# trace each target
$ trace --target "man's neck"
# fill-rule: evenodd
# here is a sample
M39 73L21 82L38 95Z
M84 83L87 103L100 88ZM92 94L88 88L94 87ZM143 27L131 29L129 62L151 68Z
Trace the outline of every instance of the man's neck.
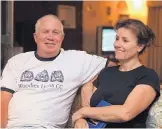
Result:
M56 55L52 54L53 55L49 54L51 55L44 54L46 55L41 54L37 51L34 52L36 53L34 53L36 58L41 61L52 61L56 59L59 54L60 54L61 50L60 49L59 53L56 54L58 55L54 54Z
M45 53L37 51L36 50L37 55L42 58L52 58L57 56L60 52L60 51L53 53Z

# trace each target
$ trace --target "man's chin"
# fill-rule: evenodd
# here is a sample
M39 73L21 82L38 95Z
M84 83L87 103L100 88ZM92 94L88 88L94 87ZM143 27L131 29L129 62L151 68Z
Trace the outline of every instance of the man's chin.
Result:
M45 52L49 55L57 55L59 52L59 50L53 49L55 50L49 50Z

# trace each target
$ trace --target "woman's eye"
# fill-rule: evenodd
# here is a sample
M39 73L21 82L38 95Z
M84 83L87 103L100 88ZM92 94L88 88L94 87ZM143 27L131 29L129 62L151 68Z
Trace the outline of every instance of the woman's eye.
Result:
M128 40L124 40L125 43L130 42Z

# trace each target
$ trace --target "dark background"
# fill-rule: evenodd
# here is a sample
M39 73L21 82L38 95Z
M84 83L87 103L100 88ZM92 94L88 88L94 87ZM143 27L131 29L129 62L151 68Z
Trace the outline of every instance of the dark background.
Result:
M66 5L75 6L76 8L76 29L64 29L65 35L65 36L62 47L67 50L67 49L71 49L82 50L82 1L15 1L14 4L14 46L23 46L24 50L24 52L35 50L36 50L36 45L34 41L33 35L36 21L41 17L44 15L49 14L53 14L57 15L57 6L60 5Z

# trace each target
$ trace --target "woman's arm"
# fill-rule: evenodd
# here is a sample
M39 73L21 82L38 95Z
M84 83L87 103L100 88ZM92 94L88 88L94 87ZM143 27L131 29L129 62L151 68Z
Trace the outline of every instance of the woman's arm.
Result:
M115 105L104 107L85 107L76 112L73 116L73 121L75 121L78 119L82 118L86 118L86 117L103 121L110 122L116 122L116 123L129 121L135 117L143 111L151 104L154 99L156 95L156 93L154 89L151 86L147 85L137 85L129 95L123 105Z
M96 75L94 78L84 85L81 89L81 106L84 107L90 107L90 99L92 95L97 88L93 86L93 82L97 77ZM88 124L86 120L83 118L79 119L78 119L74 122L73 120L73 124L75 128L88 128Z

